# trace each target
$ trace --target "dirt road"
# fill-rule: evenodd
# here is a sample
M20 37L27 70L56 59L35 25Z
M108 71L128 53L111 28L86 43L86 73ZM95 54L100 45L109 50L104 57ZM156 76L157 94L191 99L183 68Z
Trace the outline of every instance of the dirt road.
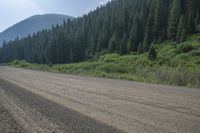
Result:
M140 83L118 80L95 78L76 76L52 73L15 68L5 67L0 67L0 103L12 116L14 121L27 132L93 132L105 132L114 133L119 132L142 133L163 133L167 132L174 133L200 133L200 90L165 86Z

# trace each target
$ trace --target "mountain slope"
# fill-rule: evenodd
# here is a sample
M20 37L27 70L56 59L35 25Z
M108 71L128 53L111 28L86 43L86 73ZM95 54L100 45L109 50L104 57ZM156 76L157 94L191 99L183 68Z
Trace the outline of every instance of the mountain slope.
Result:
M73 17L64 15L54 14L47 14L43 15L36 15L22 21L12 26L6 30L1 33L0 34L0 46L3 42L3 40L8 41L15 39L17 37L21 38L24 37L28 36L29 34L32 35L32 34L42 30L51 28L52 25L61 24L63 23L63 20L72 19L73 19Z

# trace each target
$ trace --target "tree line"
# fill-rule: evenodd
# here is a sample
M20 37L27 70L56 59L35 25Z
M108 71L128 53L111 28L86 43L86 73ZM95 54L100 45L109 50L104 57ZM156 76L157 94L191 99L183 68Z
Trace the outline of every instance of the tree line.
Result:
M122 55L132 53L130 52L140 53L147 52L150 48L152 43L165 41L167 40L179 42L183 42L187 36L196 32L197 27L200 23L200 0L114 0L106 4L101 6L87 14L73 20L64 21L62 25L52 26L52 30L44 30L27 37L20 39L17 38L13 41L5 42L0 50L0 63L5 63L14 60L25 60L34 63L41 63L45 64L49 63L56 64L78 62L91 58L101 53L118 53Z

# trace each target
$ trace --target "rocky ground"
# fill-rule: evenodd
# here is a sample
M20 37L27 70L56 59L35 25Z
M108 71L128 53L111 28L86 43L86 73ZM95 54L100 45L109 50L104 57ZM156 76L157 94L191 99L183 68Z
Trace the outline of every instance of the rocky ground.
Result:
M3 133L23 133L25 132L19 124L14 120L12 116L5 107L1 104L0 105L0 132Z

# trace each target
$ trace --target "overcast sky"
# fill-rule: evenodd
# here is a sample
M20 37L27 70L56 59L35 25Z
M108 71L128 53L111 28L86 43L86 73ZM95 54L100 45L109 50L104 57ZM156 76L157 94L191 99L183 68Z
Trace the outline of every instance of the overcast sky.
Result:
M74 17L81 16L86 13L87 13L91 10L93 10L98 6L105 3L110 0L0 0L0 32L1 32L11 26L18 22L27 18L33 15L39 14L43 14L52 13L69 15Z

